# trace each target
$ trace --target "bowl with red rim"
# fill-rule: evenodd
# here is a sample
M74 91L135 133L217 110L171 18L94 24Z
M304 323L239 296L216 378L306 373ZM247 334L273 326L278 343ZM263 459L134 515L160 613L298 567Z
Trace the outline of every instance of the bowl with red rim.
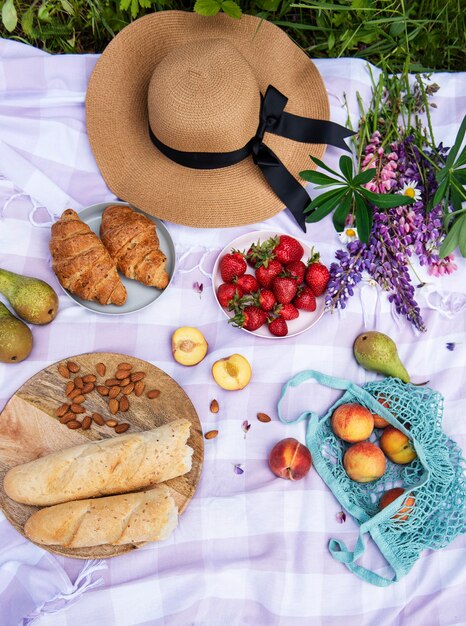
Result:
M277 237L287 234L274 231L255 231L238 237L227 244L219 254L214 265L212 277L212 282L215 299L227 318L231 319L236 313L223 307L219 301L217 293L219 287L224 282L221 275L220 266L222 260L225 255L236 251L247 252L253 244L262 243L271 238ZM281 337L276 336L270 332L267 323L253 331L238 327L243 331L256 336L272 339L280 339L295 336L304 332L316 324L323 315L325 307L325 294L316 298L316 309L313 311L307 311L299 308L299 317L292 320L287 320L288 332L285 336ZM308 243L296 237L292 237L300 243L304 251L301 259L306 265L308 259L312 257L313 251L312 247ZM255 276L255 268L248 263L246 273Z

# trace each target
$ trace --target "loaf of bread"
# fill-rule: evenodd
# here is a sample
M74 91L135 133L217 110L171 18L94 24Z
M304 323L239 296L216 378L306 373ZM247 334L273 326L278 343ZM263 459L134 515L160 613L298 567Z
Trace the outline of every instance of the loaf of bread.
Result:
M96 301L104 305L110 304L121 305L125 303L127 298L127 292L119 276L114 262L98 236L82 221L74 210L68 208L56 223L52 225L49 246L52 258L52 267L58 279L63 287L72 293L86 300Z
M190 434L190 422L185 419L179 419L152 430L92 442L65 449L12 468L6 474L4 480L4 490L9 497L18 502L31 505L46 506L69 501L104 495L128 492L136 490L183 475L191 469L193 450L186 443Z
M75 548L87 547L105 544L118 545L163 540L169 536L178 523L178 510L169 489L164 485L160 485L148 491L64 503L42 509L34 513L27 521L24 528L25 535L34 542L45 545L54 545Z
M115 205L106 208L103 213L100 229L100 236L120 272L129 278L141 282L145 285L163 289L168 285L169 277L166 271L166 257L159 247L159 241L154 222L144 215L133 210L129 206Z

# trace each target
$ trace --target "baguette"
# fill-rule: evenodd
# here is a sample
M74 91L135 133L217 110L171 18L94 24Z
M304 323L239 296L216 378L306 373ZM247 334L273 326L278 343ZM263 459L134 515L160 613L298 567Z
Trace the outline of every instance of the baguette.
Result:
M69 501L104 495L134 491L184 474L191 469L193 449L186 445L190 432L190 422L185 419L179 419L152 430L92 442L69 448L12 468L6 474L4 480L4 490L9 497L18 502L38 506L46 506Z
M178 511L173 498L165 485L160 485L149 491L64 503L42 509L34 513L27 521L24 528L25 534L29 539L39 544L63 546L71 548L80 548L106 544L117 545L163 540L169 536L178 523Z

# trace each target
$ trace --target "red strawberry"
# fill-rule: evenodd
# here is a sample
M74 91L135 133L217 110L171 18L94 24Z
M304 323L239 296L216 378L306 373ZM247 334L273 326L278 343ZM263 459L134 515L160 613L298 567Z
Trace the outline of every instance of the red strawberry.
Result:
M247 330L254 331L261 327L267 320L267 313L258 307L250 305L245 307L242 312L238 312L235 316L228 321Z
M305 277L305 281L312 290L316 297L320 296L325 292L330 276L329 270L321 263L319 261L320 255L317 253L312 255Z
M250 274L245 274L234 280L235 284L239 286L242 290L245 295L258 290L259 286L258 282L255 277Z
M307 267L302 261L298 260L299 261L294 261L288 264L285 269L293 276L297 277L299 283L303 283Z
M301 244L295 239L287 235L280 235L278 243L273 250L275 258L282 264L286 265L294 261L300 260L304 253L304 250Z
M254 304L260 308L267 312L271 311L276 303L276 299L274 293L267 289L262 289L254 295Z
M272 320L269 324L269 329L272 334L279 337L286 336L288 333L288 327L286 322L283 318L279 317Z
M306 311L310 311L312 312L316 310L316 301L315 296L312 290L307 286L303 285L298 291L296 296L293 301L293 305L298 309L302 309Z
M272 285L272 289L275 296L280 304L286 304L291 302L295 296L297 292L298 286L298 282L295 277L287 276L277 276L273 281Z
M233 303L243 296L243 290L237 285L232 284L228 283L222 283L219 287L217 291L217 296L218 300L222 307L227 308L231 302Z
M278 306L274 308L274 313L275 313L285 320L291 320L295 319L299 317L299 312L293 304L289 303L287 304L278 305Z
M232 252L234 253L224 255L220 262L220 271L222 279L225 283L231 283L235 277L242 276L246 271L247 265L243 255L238 252Z
M261 286L266 288L270 288L275 277L281 273L283 269L282 265L276 260L270 260L267 265L262 265L256 269L256 277L258 281Z

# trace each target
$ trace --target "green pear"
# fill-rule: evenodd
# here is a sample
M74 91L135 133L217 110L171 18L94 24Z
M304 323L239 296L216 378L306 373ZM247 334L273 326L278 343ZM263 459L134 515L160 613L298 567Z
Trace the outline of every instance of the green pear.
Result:
M55 318L58 308L58 299L57 295L50 285L39 279L14 273L0 268L0 292L6 297L17 314L29 323L36 324L46 324L50 322Z
M32 334L28 326L23 322L11 314L4 304L0 302L0 362L9 363L15 363L23 360L31 353L33 341Z
M357 337L354 343L353 348L354 355L359 364L367 370L374 371L392 377L396 377L406 383L410 382L410 377L399 357L396 345L390 337L382 333L375 331L369 331L361 334Z

